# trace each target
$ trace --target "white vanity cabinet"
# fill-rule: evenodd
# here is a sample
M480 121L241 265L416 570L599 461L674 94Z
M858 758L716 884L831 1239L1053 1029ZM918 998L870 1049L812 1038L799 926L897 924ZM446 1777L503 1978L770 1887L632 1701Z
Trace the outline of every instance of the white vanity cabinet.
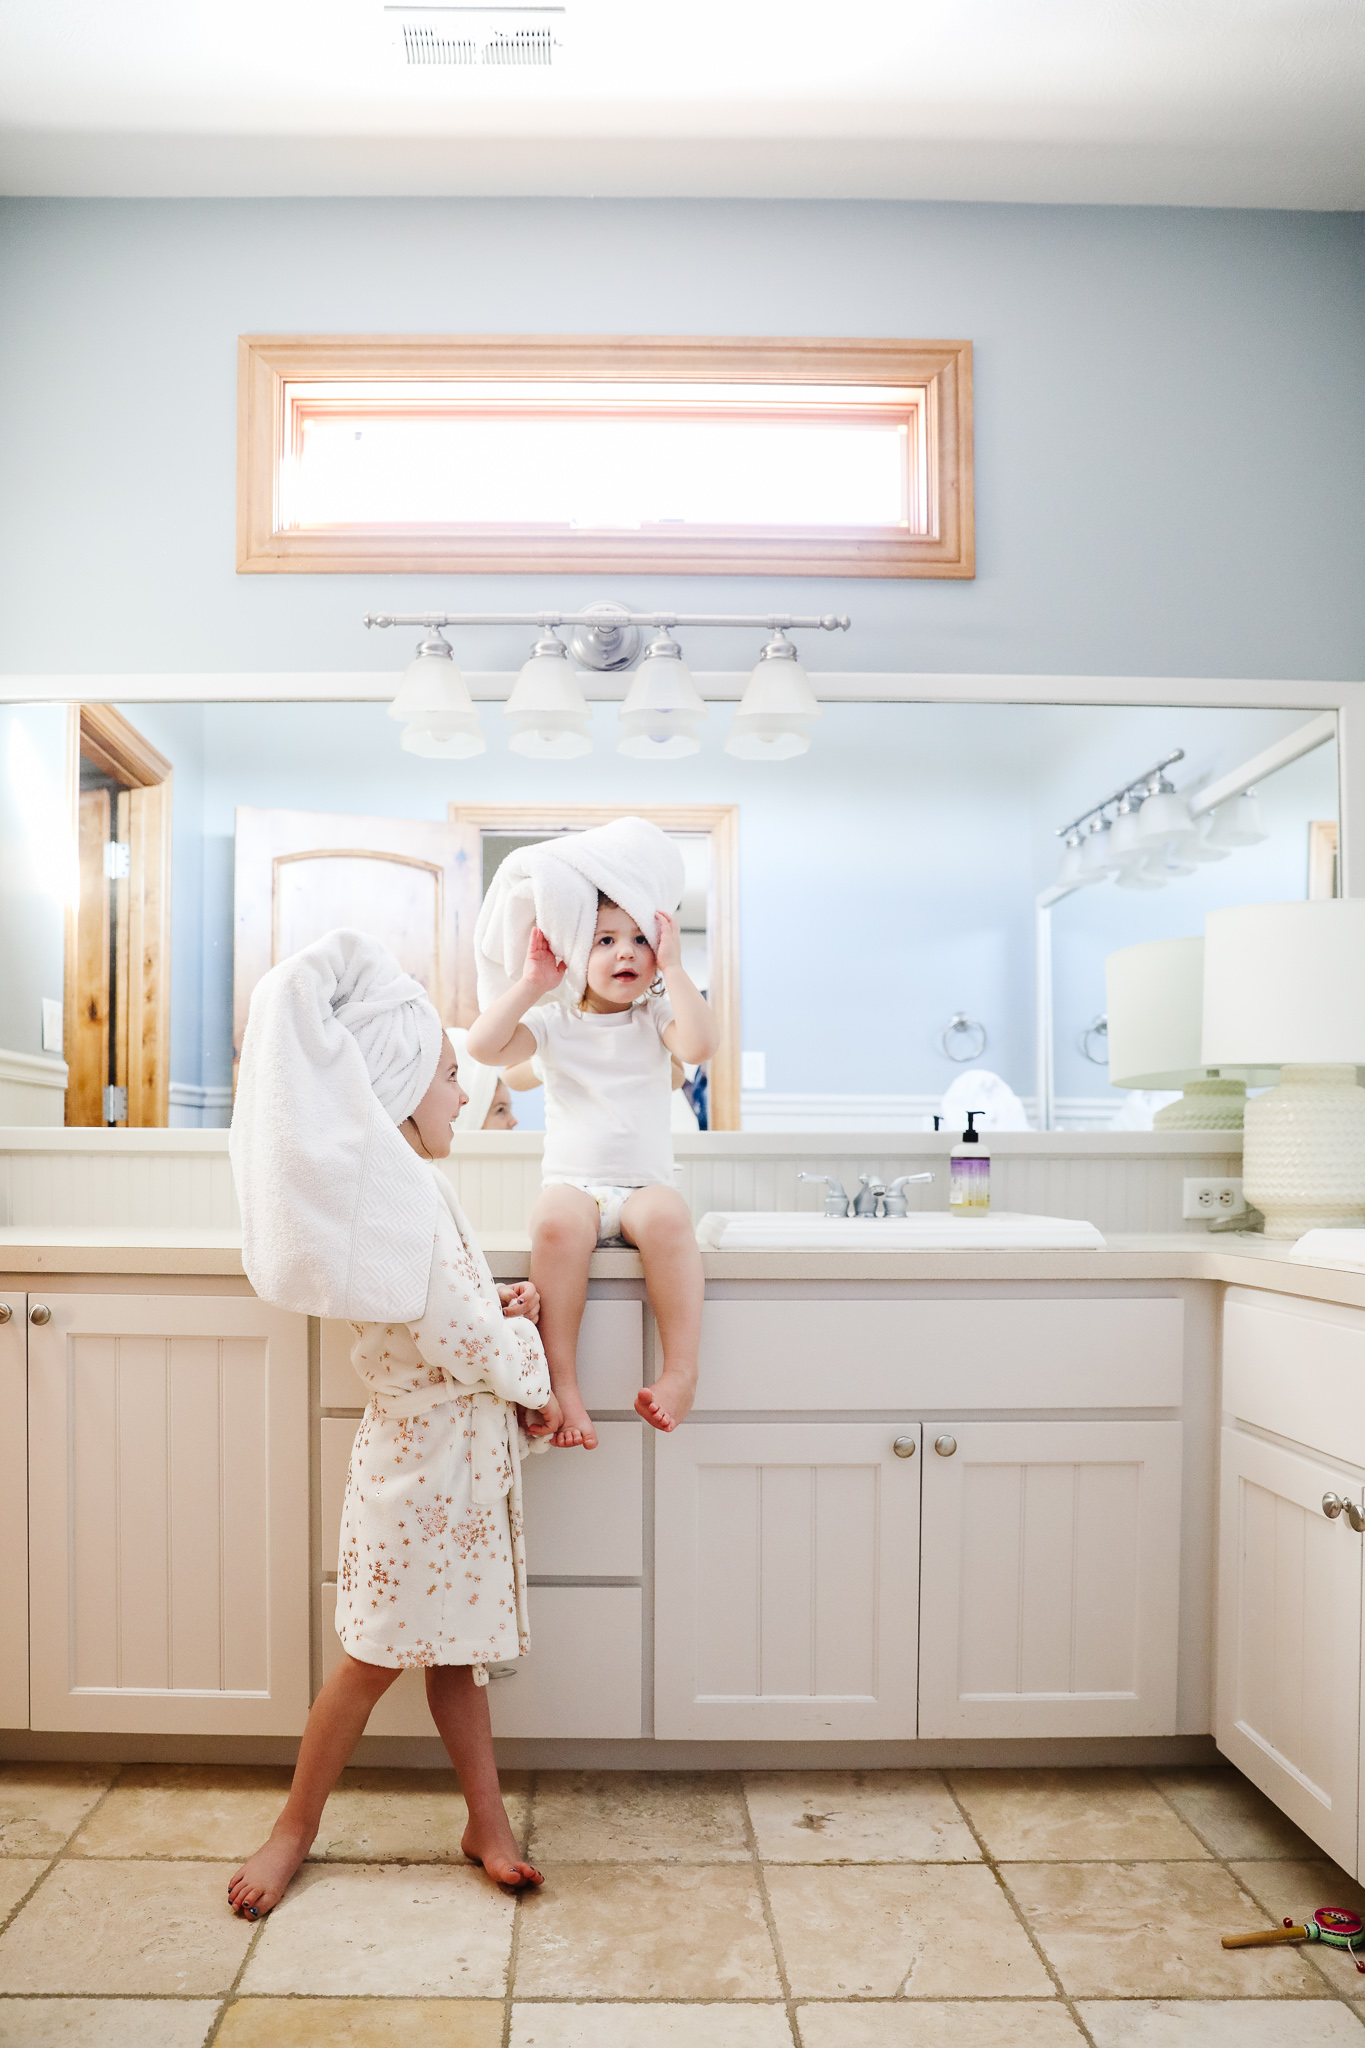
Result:
M660 1738L1047 1737L1162 1735L1176 1732L1181 1608L1183 1301L1176 1295L815 1296L707 1300L697 1409L686 1427L656 1444L655 1732Z
M1365 1313L1234 1287L1225 1298L1219 1560L1218 1674L1215 1731L1218 1747L1309 1835L1353 1875L1361 1868L1358 1832L1361 1731L1362 1594L1365 1590L1365 1539L1337 1502L1365 1507Z
M27 1299L29 1470L30 1724L34 1730L292 1735L301 1732L309 1705L307 1332L305 1320L241 1295L41 1292Z
M971 1418L925 1427L920 1628L919 1736L1037 1737L1163 1734L1176 1727L1180 1582L1181 1426L1178 1422L1021 1420L979 1421Z

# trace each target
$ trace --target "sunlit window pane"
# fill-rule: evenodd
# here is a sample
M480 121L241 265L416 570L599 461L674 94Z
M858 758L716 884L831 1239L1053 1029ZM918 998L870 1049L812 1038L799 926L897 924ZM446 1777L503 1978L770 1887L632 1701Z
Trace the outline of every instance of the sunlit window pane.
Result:
M296 530L403 526L506 527L596 531L655 528L925 530L923 391L856 387L605 385L389 385L293 385L286 387L289 456L281 480L282 523Z

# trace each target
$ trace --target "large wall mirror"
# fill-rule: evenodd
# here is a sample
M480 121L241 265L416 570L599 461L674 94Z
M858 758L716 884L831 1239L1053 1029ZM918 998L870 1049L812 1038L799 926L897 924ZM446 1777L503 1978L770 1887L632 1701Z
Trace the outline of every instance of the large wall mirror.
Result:
M488 875L513 844L633 809L654 816L685 843L689 956L727 1024L710 1091L711 1127L757 1131L923 1129L962 1076L992 1074L1024 1123L1069 1128L1140 1127L1151 1108L1110 1085L1104 1028L1106 954L1147 940L1198 935L1210 908L1332 893L1339 792L1335 718L1311 707L829 702L809 754L783 763L745 763L721 751L722 725L693 758L643 765L615 754L616 708L594 706L594 752L573 762L528 761L507 751L497 704L482 706L489 751L472 761L439 762L401 752L384 703L128 703L117 706L125 726L167 776L169 1013L145 1004L139 1046L167 1081L163 1105L143 1088L127 1120L221 1125L230 1115L234 1046L254 977L317 929L345 920L377 927L430 985L452 1023L472 1013L470 933ZM41 1006L63 1000L69 943L94 923L113 932L111 974L135 982L139 959L117 936L132 916L121 855L93 845L99 814L118 847L119 792L85 805L79 855L69 826L81 801L80 720L59 704L0 708L0 760L16 800L4 806L0 934L15 971L0 994L0 1049L50 1072L65 1032ZM1059 893L1060 829L1165 759L1169 781L1200 817L1201 858L1162 857L1137 885L1115 875ZM12 1092L0 1106L10 1121L97 1120L100 1020L86 1031L80 1093L29 1115ZM1215 830L1227 807L1198 807L1260 762L1242 832ZM535 1098L517 1102L523 1128L539 1121ZM110 772L87 762L88 795Z

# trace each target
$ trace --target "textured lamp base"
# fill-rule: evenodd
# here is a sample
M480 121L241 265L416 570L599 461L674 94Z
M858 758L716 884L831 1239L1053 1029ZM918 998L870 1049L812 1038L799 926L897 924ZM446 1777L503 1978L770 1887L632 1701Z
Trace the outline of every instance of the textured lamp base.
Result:
M1153 1128L1164 1130L1243 1130L1246 1104L1246 1085L1244 1081L1221 1078L1210 1078L1186 1083L1180 1099L1163 1107L1153 1116Z
M1279 1086L1246 1104L1243 1174L1245 1200L1264 1212L1267 1239L1294 1240L1313 1227L1365 1227L1365 1090L1357 1085L1354 1065L1283 1066Z

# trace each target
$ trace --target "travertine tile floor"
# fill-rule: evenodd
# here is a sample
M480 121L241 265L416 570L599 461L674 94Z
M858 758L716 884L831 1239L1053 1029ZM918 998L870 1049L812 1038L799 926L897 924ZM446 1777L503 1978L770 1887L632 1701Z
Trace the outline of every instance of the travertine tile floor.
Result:
M1365 1896L1234 1771L1010 1771L716 1774L712 1775L544 1773L506 1783L513 1824L548 1877L543 1893L514 1900L459 1857L463 1805L445 1774L350 1770L329 1805L315 1853L275 1915L255 1928L233 1918L224 1903L227 1875L269 1827L288 1780L275 1770L5 1765L0 1778L0 2048L638 2048L1150 2048L1365 2048L1365 1984L1348 1957L1321 1950L1222 1951L1219 1934Z

